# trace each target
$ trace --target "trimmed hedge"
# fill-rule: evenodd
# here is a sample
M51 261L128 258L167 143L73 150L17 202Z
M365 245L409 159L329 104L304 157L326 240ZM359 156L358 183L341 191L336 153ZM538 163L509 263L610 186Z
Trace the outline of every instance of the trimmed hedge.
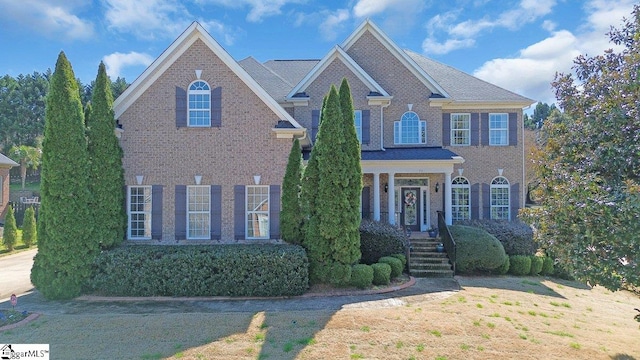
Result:
M373 272L373 282L372 280L373 285L388 285L390 282L391 266L386 263L376 263L371 265Z
M484 219L477 219L475 220L468 220L462 221L456 224L478 227L483 229L498 239L502 244L507 255L534 255L537 249L533 236L533 231L530 226L519 220L512 221Z
M510 266L509 273L515 275L520 276L529 274L531 270L531 260L530 256L520 255L511 255L510 258Z
M456 242L457 247L456 254L456 269L458 273L472 273L476 272L491 271L498 268L504 264L506 255L502 244L492 235L480 228L460 225L452 225L449 229Z
M390 277L392 279L397 277L401 275L404 267L401 260L395 257L390 256L387 256L380 258L378 262L381 263L386 263L390 265L391 266L391 270Z
M505 256L503 264L499 267L493 270L493 272L494 274L503 275L507 274L509 270L510 266L510 260L508 256Z
M374 270L370 265L362 264L357 264L352 267L351 275L350 284L361 289L365 289L371 286L373 282L374 274Z
M540 273L542 275L548 276L549 275L553 275L555 271L554 268L554 263L553 259L547 256L546 255L543 259L543 264L542 269Z
M368 264L370 265L376 263L381 257L388 256L395 254L405 254L406 250L407 238L405 233L398 227L385 223L362 219L360 227L360 244L361 256L360 263Z
M537 275L541 273L544 261L543 258L544 257L533 255L531 257L530 255L531 261L531 268L529 274L532 275Z
M91 291L96 294L114 296L290 296L303 294L308 288L308 260L304 249L296 245L249 245L198 245L182 246L138 245L124 246L100 253L93 265L93 274L89 283Z

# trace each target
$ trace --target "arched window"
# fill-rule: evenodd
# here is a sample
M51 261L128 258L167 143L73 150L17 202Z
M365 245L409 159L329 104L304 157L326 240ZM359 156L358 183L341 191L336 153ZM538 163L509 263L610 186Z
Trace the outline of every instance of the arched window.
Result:
M193 127L207 127L211 126L211 93L209 84L201 80L196 80L189 86L188 93L188 126Z
M510 220L510 188L508 180L504 177L500 176L493 179L490 186L491 215L491 219L506 220Z
M470 220L471 218L470 186L469 181L464 177L460 176L453 179L451 184L452 196L452 221Z
M394 122L394 140L395 144L426 144L426 122L420 120L419 116L414 111L408 111L404 113L399 121Z

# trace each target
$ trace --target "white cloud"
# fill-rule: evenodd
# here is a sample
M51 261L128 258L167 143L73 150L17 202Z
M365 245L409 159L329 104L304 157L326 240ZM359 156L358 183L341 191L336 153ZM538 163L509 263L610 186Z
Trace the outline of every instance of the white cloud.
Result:
M475 43L475 40L471 39L464 39L460 40L456 39L447 39L444 43L440 43L430 38L426 38L422 44L422 48L424 52L431 54L445 54L457 49L466 48L472 47Z
M326 15L319 28L320 31L324 39L328 41L334 40L337 36L338 31L345 21L349 20L350 16L349 10L345 9L338 9L335 11L331 12Z
M383 12L388 9L401 7L405 11L411 7L406 5L406 0L359 0L353 8L354 15L357 17L369 17Z
M57 38L61 37L66 40L84 40L89 39L94 36L94 28L92 23L77 16L73 12L86 5L81 2L75 1L71 1L23 0L19 1L11 0L0 0L0 5L2 5L2 11L0 11L0 19L4 19L17 22L26 27L52 38Z
M250 22L259 22L267 17L281 14L281 8L289 4L296 4L303 3L305 0L201 0L202 3L210 3L229 8L238 8L249 7L250 9L246 19Z
M593 0L585 5L586 14L583 26L575 32L564 30L555 31L547 38L520 50L517 57L494 59L486 62L474 72L475 76L528 97L534 100L555 104L556 100L550 84L554 80L556 72L567 73L572 72L573 60L579 55L593 56L602 54L604 50L614 47L605 34L612 26L620 28L623 16L629 18L633 7L632 1L615 1ZM544 22L542 28L551 29L556 27Z
M126 54L117 52L103 57L103 61L106 67L107 73L113 81L120 76L123 68L131 66L142 66L146 67L152 63L154 59L153 57L147 54L135 52L130 52Z
M109 28L125 33L130 33L139 38L150 40L158 38L171 38L175 37L183 31L188 25L190 16L187 10L182 5L170 0L138 0L134 1L126 0L104 0L103 3L106 8L105 15Z

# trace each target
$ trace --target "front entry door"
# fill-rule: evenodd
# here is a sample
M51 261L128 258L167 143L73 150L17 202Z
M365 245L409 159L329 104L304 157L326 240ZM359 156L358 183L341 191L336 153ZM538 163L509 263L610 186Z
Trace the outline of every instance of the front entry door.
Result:
M420 232L420 188L402 188L402 221L405 228L413 231Z

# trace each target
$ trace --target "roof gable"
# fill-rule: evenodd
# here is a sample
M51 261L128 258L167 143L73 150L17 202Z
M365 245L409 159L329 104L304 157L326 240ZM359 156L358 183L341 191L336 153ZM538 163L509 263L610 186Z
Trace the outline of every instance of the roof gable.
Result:
M6 156L0 153L0 168L8 168L16 166L20 165L14 161Z
M292 98L297 94L303 92L316 79L321 75L334 60L338 60L345 64L350 71L364 84L369 88L370 92L378 93L382 96L389 97L389 94L368 74L339 46L335 46L324 58L320 60L306 76L291 90L287 96L287 98Z
M448 98L449 94L428 74L410 57L403 51L385 34L369 19L367 19L342 43L341 48L347 51L354 45L361 36L367 32L371 34L395 57L414 75L433 93L441 95L443 97Z
M292 124L294 128L304 128L272 98L231 56L212 36L197 22L193 22L136 80L114 101L114 111L116 120L118 118L192 45L199 39L246 85L282 120L287 121Z

